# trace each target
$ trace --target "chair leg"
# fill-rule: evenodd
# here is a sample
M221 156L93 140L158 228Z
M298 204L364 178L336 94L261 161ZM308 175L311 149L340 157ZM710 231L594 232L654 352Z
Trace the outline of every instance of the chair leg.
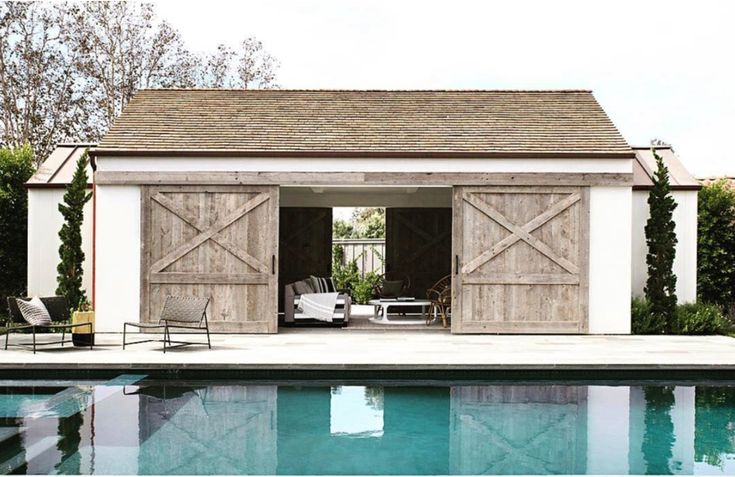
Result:
M208 323L206 313L204 314L205 324L205 329L206 331L208 348L211 349L210 333L209 332Z
M65 346L64 345L65 336L65 332L66 330L62 328L62 334L61 347Z
M124 323L123 338L123 340L122 349L125 350L126 342L126 331L127 323Z
M87 327L89 330L89 344L90 350L93 350L93 340L94 342L93 328L91 323L89 323Z
M8 330L6 330L5 339L5 348L3 349L7 350L8 348L8 342L10 331Z
M166 345L168 334L168 327L167 324L164 328L163 345L163 352L165 355L166 351Z
M32 327L32 331L33 347L33 354L36 354L36 332L35 327L36 326Z

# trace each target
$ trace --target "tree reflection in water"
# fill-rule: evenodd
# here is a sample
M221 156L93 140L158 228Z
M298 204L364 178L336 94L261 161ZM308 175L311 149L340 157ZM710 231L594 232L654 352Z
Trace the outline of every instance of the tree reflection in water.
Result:
M646 465L646 474L668 475L672 474L669 464L675 439L673 422L671 416L671 410L675 401L673 386L644 386L643 389L646 403L645 416L645 431L642 444L642 452Z
M60 471L63 465L63 473L70 474L81 474L81 457L78 451L81 440L81 435L80 431L83 424L83 417L81 411L68 417L59 417L58 422L58 434L61 438L56 445L61 454L61 459L55 466L56 470Z
M695 441L695 460L717 467L721 467L723 463L723 455L735 454L735 388L725 387L709 387L699 386L696 390Z

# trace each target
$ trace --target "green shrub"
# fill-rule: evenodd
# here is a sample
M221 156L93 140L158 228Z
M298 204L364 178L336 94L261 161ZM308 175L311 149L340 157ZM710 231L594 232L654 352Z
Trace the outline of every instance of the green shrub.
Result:
M704 186L698 194L698 214L697 285L699 299L704 302L717 304L725 311L731 308L735 302L735 191L728 184L726 180L721 180Z
M344 248L340 245L333 245L332 262L332 276L335 282L335 286L339 289L352 289L354 285L360 278L360 274L356 258L346 263L344 261Z
M380 276L373 272L368 272L353 285L352 290L352 297L357 304L367 304L369 300L373 297L374 288L380 279Z
M717 305L702 303L690 303L677 306L672 332L676 334L696 335L701 334L720 334L727 331L731 328L731 323L726 319Z
M632 299L631 308L631 320L632 332L635 334L663 334L665 331L663 325L663 321L659 318L654 317L651 305L649 301L642 297L636 297Z
M722 334L727 332L732 328L732 324L723 314L717 305L702 303L692 303L677 305L671 325L670 331L665 330L662 325L662 321L654 316L651 304L644 298L633 298L631 306L632 332L636 334L665 334L663 333L686 335L711 334Z

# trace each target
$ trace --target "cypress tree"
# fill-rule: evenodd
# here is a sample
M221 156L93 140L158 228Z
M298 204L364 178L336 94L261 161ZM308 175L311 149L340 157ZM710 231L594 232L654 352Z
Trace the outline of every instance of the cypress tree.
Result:
M57 268L58 275L57 280L58 285L56 294L67 298L69 305L76 309L87 300L85 292L82 288L83 264L85 257L82 248L81 226L84 218L83 213L85 204L90 200L92 194L87 191L88 176L86 170L88 155L86 151L79 159L72 180L67 187L63 199L63 203L59 205L59 210L63 216L65 221L59 233L61 244L59 250L60 262Z
M645 295L651 306L652 320L652 329L666 334L671 331L677 304L676 289L676 277L673 272L673 265L677 240L675 232L675 224L672 217L674 211L677 206L670 192L670 187L668 170L660 156L651 148L656 161L657 169L653 178L653 186L649 194L648 201L650 215L645 228L645 232L648 249L646 260L648 267L648 277L644 291Z

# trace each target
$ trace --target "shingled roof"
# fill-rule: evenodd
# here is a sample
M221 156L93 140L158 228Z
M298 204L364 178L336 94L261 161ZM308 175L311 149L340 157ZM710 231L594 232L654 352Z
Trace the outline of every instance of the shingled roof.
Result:
M130 102L99 145L95 155L190 156L235 156L454 157L543 157L632 158L634 153L589 91L501 91L479 90L441 91L237 90L197 89L156 89L140 91Z

